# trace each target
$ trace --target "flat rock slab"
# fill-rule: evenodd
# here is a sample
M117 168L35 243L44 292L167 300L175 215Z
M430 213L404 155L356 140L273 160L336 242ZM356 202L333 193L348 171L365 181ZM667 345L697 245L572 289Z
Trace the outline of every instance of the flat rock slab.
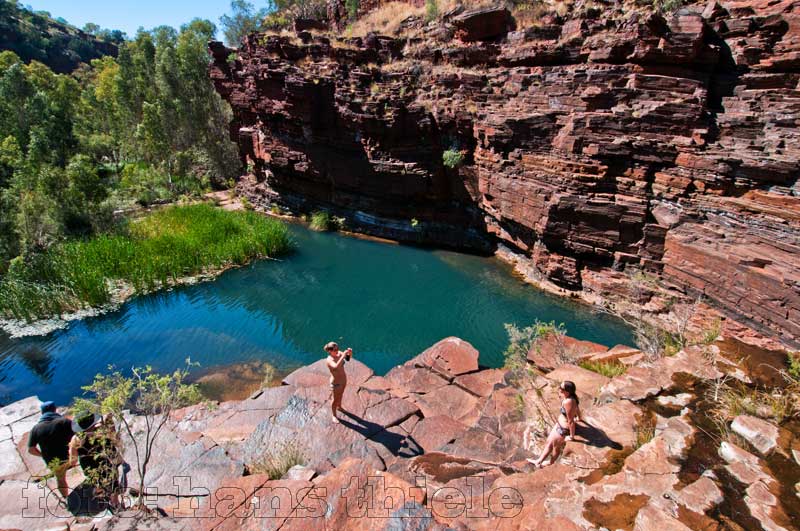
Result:
M491 395L496 385L504 382L508 371L501 369L486 369L478 372L457 377L453 382L458 386L479 397L487 397Z
M730 428L736 433L745 439L763 455L767 455L773 452L778 446L778 439L780 434L779 429L776 425L759 418L747 415L741 415L734 418Z
M416 424L412 433L413 440L427 452L434 451L451 442L464 433L469 428L462 423L457 421L446 415L438 415L424 418Z
M40 414L40 406L41 402L37 396L32 396L0 408L0 426L8 426L27 417Z
M284 378L283 383L289 385L297 387L315 387L325 385L329 385L330 377L330 372L327 366L327 361L323 358L310 365L302 367L291 373ZM345 369L348 381L348 385L353 385L357 386L363 383L374 374L373 370L354 358L345 363Z
M608 351L608 347L593 342L580 340L559 334L549 333L538 339L533 345L527 355L527 360L543 370L552 370L561 365L581 359L589 358L596 354Z
M698 378L707 379L714 379L723 375L708 362L699 348L695 347L690 347L680 351L673 356L662 357L647 367L639 366L630 368L623 374L614 378L600 390L601 394L608 395L620 399L639 401L643 400L673 386L673 377L680 373L688 374Z
M449 337L440 341L404 365L412 367L427 367L450 381L460 375L477 371L479 367L478 363L479 353L471 344L459 338Z
M592 396L597 396L601 388L609 382L609 378L595 372L573 365L563 365L558 368L548 373L546 378L558 383L559 385L565 381L571 381L575 383L577 392L581 394L586 394Z
M8 439L0 443L0 480L10 479L11 478L24 479L24 476L28 475L28 471L17 449L17 446L12 439Z

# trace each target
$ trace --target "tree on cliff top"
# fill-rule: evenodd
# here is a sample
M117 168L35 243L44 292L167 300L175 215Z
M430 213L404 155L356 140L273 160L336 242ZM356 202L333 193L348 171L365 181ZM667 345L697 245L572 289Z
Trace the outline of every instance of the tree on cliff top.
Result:
M76 399L72 410L111 416L133 448L136 462L139 484L139 508L146 511L145 500L146 475L158 436L166 427L174 410L200 401L201 395L197 386L184 383L189 370L179 369L171 374L162 375L153 371L150 366L142 368L132 368L130 377L118 372L106 375L97 374L92 384L82 388L94 396ZM191 364L187 358L187 366Z
M238 46L244 36L250 33L258 30L261 26L261 22L272 9L264 9L256 10L253 4L245 0L232 0L230 5L231 9L231 15L224 14L220 19L220 23L223 29L224 38L227 44L231 46ZM270 7L274 7L270 1Z

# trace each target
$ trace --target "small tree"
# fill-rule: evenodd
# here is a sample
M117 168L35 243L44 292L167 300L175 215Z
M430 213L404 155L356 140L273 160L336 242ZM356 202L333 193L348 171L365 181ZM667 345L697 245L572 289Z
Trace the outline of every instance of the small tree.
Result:
M131 376L126 376L117 371L104 375L98 374L91 385L82 388L93 397L75 399L74 410L110 415L121 426L121 430L127 435L133 446L139 478L139 508L144 510L144 492L148 467L153 454L154 447L159 435L168 423L173 410L201 401L201 394L196 384L185 384L190 362L187 358L187 368L175 370L173 373L164 375L154 372L150 366L131 369ZM128 410L141 418L144 423L144 436L134 432L133 418L129 417Z

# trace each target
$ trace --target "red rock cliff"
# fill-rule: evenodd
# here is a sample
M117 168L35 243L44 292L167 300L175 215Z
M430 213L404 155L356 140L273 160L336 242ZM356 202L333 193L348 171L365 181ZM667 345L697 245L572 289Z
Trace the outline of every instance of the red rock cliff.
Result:
M797 344L800 334L800 190L798 183L800 145L800 1L725 2L691 6L666 16L616 7L577 7L568 16L546 15L538 27L516 30L507 10L448 13L439 25L406 20L408 27L419 26L415 37L395 38L372 35L354 40L299 32L297 37L252 34L236 52L212 42L211 78L234 109L233 135L254 172L240 187L258 205L275 201L298 209L329 208L360 230L403 240L487 250L501 244L527 257L538 275L568 289L607 292L625 269L644 269L693 296L702 293L718 308L758 329ZM458 150L463 160L453 169L442 164L444 150Z

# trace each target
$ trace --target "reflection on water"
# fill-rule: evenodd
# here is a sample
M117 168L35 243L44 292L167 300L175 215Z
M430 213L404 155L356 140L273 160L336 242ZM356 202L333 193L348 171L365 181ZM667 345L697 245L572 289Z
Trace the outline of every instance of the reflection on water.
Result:
M481 353L481 364L499 367L507 340L503 324L509 322L525 325L538 320L563 322L572 336L605 344L630 343L630 333L621 322L570 302L535 290L512 275L509 268L498 260L443 251L433 251L309 231L299 225L290 227L298 250L282 261L262 261L224 274L215 281L136 298L113 313L75 323L48 336L13 340L0 336L0 401L7 402L33 394L66 403L95 375L113 365L125 371L135 365L149 364L162 372L182 366L187 357L207 367L259 361L271 363L279 372L315 361L323 355L322 345L331 339L354 348L358 358L382 374L446 336L455 335L470 341Z

